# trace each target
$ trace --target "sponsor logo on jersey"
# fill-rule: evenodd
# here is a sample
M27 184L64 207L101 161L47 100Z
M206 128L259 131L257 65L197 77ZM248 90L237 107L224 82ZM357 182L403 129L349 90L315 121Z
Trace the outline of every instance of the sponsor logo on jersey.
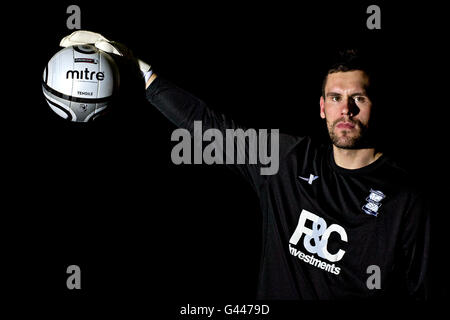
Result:
M367 203L362 207L362 210L366 213L373 216L377 216L378 214L379 208L380 208L382 204L380 202L386 197L382 191L370 189L370 193L368 197L366 199Z
M340 261L343 257L345 253L345 250L339 249L335 252L330 252L328 249L328 242L331 234L336 233L340 237L341 241L346 242L348 241L347 233L343 227L337 224L332 224L328 226L325 220L317 215L304 209L302 209L297 226L289 241L289 250L290 254L297 257L304 262L334 274L338 275L340 272L340 267L336 267L334 263ZM310 255L304 253L296 248L303 235L303 247ZM311 224L311 228L307 226ZM324 261L318 258L326 260Z

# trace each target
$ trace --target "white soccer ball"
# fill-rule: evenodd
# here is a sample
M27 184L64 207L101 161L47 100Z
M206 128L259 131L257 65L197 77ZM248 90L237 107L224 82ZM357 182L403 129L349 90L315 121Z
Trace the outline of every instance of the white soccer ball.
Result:
M87 122L96 118L104 112L110 104L119 79L116 65L113 59L106 53L91 45L77 45L65 48L56 53L49 61L44 71L42 87L45 98L51 109L57 114L63 118L76 122Z

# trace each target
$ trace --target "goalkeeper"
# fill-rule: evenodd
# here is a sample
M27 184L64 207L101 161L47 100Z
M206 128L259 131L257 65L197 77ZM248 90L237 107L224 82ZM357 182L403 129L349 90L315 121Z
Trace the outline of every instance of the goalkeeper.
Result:
M372 92L376 84L370 64L355 52L346 52L339 61L327 71L320 100L320 115L327 127L331 144L318 143L309 137L298 137L280 134L279 170L276 175L262 176L258 165L241 165L229 166L247 180L259 197L263 220L262 242L263 246L258 285L258 298L290 300L305 299L398 298L423 299L427 297L426 277L429 252L430 218L427 202L410 177L377 148L374 138L374 118L377 108ZM204 102L153 73L149 64L136 61L144 78L147 100L176 125L192 132L194 121L200 120L205 128L215 128L222 131L240 128L234 121L206 106ZM120 56L131 57L128 50L98 34L86 31L78 31L61 40L61 46L92 43L100 49ZM370 278L370 272L375 272L379 278Z

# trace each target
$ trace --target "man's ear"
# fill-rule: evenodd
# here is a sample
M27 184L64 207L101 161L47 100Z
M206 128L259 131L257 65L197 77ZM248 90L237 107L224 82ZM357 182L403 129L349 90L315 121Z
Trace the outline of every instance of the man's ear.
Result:
M322 95L320 98L320 115L322 119L325 119L325 114L324 105L325 103L324 98Z

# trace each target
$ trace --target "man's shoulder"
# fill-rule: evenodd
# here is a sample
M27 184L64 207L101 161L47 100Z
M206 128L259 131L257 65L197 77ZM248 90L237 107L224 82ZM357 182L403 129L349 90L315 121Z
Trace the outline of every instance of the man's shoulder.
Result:
M297 153L301 151L311 152L324 147L324 143L319 139L315 137L309 136L298 136L282 133L280 133L280 148L281 154L286 155L292 153Z
M417 197L422 195L426 190L425 186L424 186L420 177L419 173L411 171L411 169L409 169L403 164L397 161L396 158L388 154L384 155L385 159L384 164L382 168L382 174L389 182L392 185L400 191L402 191L408 194L413 197Z

